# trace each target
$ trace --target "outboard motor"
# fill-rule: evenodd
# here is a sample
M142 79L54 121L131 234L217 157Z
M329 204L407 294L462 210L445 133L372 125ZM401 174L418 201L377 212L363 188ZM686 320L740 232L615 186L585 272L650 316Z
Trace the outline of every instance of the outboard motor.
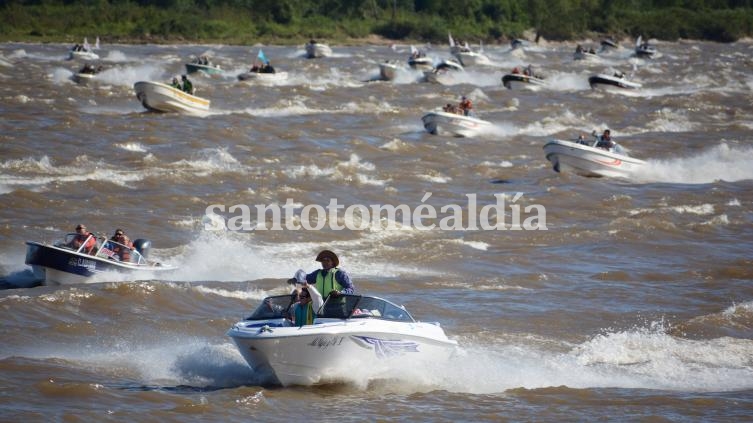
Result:
M151 242L150 240L142 239L136 239L133 243L134 249L135 249L142 255L144 259L148 258L148 256L151 246Z

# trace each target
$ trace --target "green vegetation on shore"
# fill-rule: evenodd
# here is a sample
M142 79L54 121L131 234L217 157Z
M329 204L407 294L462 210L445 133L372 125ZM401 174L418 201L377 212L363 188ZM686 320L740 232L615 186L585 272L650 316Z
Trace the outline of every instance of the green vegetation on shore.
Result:
M681 38L730 42L753 35L753 0L273 0L24 0L0 0L0 41L79 42L84 37L100 36L103 42L160 43L190 42L201 43L250 44L256 43L291 44L313 38L339 43L376 36L394 40L442 43L447 41L448 30L462 39L483 41L488 44L522 36L525 30L533 28L539 36L552 40L578 39L596 33L618 37L642 35L646 38L673 40Z

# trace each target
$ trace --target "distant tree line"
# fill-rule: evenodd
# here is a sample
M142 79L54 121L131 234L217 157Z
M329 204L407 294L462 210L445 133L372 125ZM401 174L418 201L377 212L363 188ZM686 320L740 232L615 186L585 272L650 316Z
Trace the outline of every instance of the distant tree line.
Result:
M731 42L753 34L753 0L82 0L0 0L0 39L23 41L68 41L97 36L107 41L136 42L193 42L243 44L259 42L294 43L310 38L339 42L376 35L391 39L430 42L446 42L448 31L463 39L492 43L522 36L526 30L533 29L537 35L552 40L577 39L595 33L621 37L625 36L676 40L680 38Z

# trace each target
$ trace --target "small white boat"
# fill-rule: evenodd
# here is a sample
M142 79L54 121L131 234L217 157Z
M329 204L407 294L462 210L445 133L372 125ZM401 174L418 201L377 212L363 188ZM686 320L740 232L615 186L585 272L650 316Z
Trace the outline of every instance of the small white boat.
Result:
M588 81L592 89L601 88L611 91L616 91L633 90L641 88L641 84L627 80L624 74L620 73L617 73L613 75L599 74L589 77Z
M444 59L433 69L428 71L424 71L424 76L427 82L444 84L452 82L452 74L465 71L462 65L456 59Z
M618 49L619 45L616 41L611 38L607 38L603 40L602 40L600 44L601 46L601 50L604 51L611 49Z
M576 49L576 50L572 58L577 61L581 60L584 61L598 61L599 59L598 55L594 51L590 50L582 49Z
M93 47L89 44L87 38L84 39L84 43L80 45L76 44L69 52L68 60L72 60L76 59L92 61L99 60L100 57L93 50L99 48L99 37L97 37L95 46Z
M134 88L137 97L144 107L151 111L166 112L175 112L202 116L208 113L210 106L210 100L193 95L163 83L150 81L140 81L134 84Z
M306 57L309 58L317 58L328 57L332 55L333 53L331 49L327 44L323 44L315 41L316 40L312 40L305 45Z
M79 73L75 73L72 77L73 81L81 85L86 85L96 77L96 74L92 73L84 73L80 72Z
M266 72L260 72L250 71L240 74L237 76L240 81L251 82L275 82L282 81L288 79L288 72L278 72L276 71L272 73Z
M584 141L577 142L554 139L546 143L543 148L547 159L552 163L553 169L557 172L571 171L582 176L601 177L611 177L628 178L645 165L645 161L628 156L622 147L615 143L615 147L611 150L595 147L598 140L591 143Z
M96 75L101 72L103 66L98 66L96 67L92 65L87 63L76 73L74 73L72 77L73 81L81 85L86 85L91 81L95 79Z
M527 41L517 38L515 38L510 41L511 50L515 50L522 49L527 45Z
M493 126L490 122L471 116L467 116L449 112L439 111L434 111L426 114L421 118L425 129L428 133L436 135L450 135L458 137L474 137L484 130Z
M146 260L152 243L144 239L138 239L133 242L134 248L130 248L124 245L104 237L97 237L92 234L88 237L96 239L96 247L89 253L85 252L86 240L78 249L69 247L77 234L71 233L66 235L64 239L51 244L32 241L26 241L27 249L25 263L31 266L35 276L48 285L63 285L98 281L94 276L107 272L118 272L132 274L136 277L143 276L149 278L154 278L154 274L176 270L174 266Z
M408 65L413 69L424 70L430 70L434 68L433 61L431 58L426 56L425 53L417 49L412 45L410 46L411 54L408 60Z
M656 47L652 45L647 42L642 42L642 37L640 36L636 39L635 56L641 58L651 58L656 57L657 53Z
M386 61L379 64L380 78L387 81L394 80L399 72L403 67L401 64L395 61Z
M480 64L486 64L490 63L489 58L480 51L476 52L471 49L467 42L462 45L456 44L450 33L448 34L450 49L450 53L457 58L460 64L465 67Z
M515 87L520 88L525 88L535 90L546 86L549 84L544 79L537 76L526 75L521 73L510 73L512 74L507 74L502 77L502 83L506 88L511 89Z
M287 317L295 296L282 295L265 298L249 317L234 324L227 333L251 368L257 373L270 376L270 381L285 386L356 382L375 379L399 377L399 366L419 366L439 369L457 350L457 342L448 338L438 323L416 321L406 309L381 298L363 295L350 295L330 296L318 312L314 325L293 326Z

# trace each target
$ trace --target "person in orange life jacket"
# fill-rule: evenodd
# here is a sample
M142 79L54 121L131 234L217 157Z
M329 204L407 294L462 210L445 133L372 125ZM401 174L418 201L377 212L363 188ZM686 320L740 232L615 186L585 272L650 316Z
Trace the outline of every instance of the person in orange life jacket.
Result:
M323 303L323 298L313 285L305 283L298 294L298 301L291 306L290 311L290 317L293 324L298 327L315 324L316 312L320 309Z
M345 270L338 268L339 264L339 259L335 253L329 250L323 250L317 256L315 260L321 262L322 268L306 275L306 282L311 285L326 298L330 295L349 294L355 293L355 288L349 275Z
M76 234L73 238L68 245L69 247L78 250L83 244L84 246L82 251L88 254L94 253L96 249L96 237L91 234L87 229L85 225L81 224L76 226Z
M122 261L128 262L130 261L131 251L133 248L133 244L127 235L125 235L123 229L116 229L115 233L111 239L117 243L122 244L122 246L117 244L112 244L113 248L112 247L113 252L117 254L118 258Z
M463 115L468 116L472 114L472 108L473 108L471 100L464 96L462 96L461 100L458 106L458 108Z

